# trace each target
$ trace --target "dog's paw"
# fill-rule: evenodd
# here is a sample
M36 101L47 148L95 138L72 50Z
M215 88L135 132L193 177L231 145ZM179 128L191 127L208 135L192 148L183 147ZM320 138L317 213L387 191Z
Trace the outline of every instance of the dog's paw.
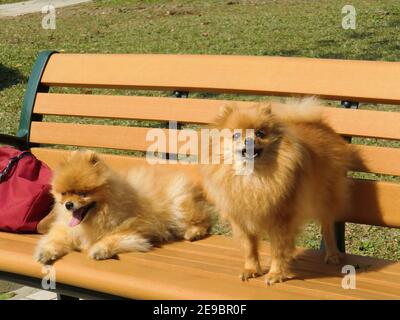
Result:
M112 252L105 246L96 244L89 250L89 257L95 260L102 260L111 258L113 256Z
M207 231L206 229L195 226L192 227L187 229L184 235L184 239L188 241L194 241L199 240L203 238L207 235Z
M342 256L343 255L339 252L331 254L326 254L326 255L324 260L326 264L328 264L339 265L341 262Z
M50 264L51 264L63 255L57 248L51 245L46 245L38 248L35 253L34 256L35 261L36 261L45 265Z
M288 272L269 272L266 276L266 277L265 281L267 285L271 285L275 283L281 283L287 280L294 278L294 275Z
M247 281L251 278L256 278L263 275L265 273L260 269L258 270L254 269L250 269L244 268L240 276L240 279L243 281Z

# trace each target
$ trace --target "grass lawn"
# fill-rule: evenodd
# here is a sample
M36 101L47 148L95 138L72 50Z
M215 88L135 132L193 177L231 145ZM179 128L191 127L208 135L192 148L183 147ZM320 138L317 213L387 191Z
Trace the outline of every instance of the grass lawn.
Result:
M358 0L351 1L357 12L357 30L344 30L341 26L342 15L341 8L347 3L340 0L307 1L303 0L260 1L256 0L230 1L189 1L123 1L111 0L94 2L57 10L56 30L42 30L41 25L42 14L2 19L0 33L0 133L15 133L18 125L19 112L27 79L38 51L49 49L68 52L123 53L177 53L300 56L311 57L400 61L400 7L397 0L382 0L378 1ZM347 248L349 252L384 258L400 260L400 230L347 224ZM319 227L313 224L308 224L298 242L301 246L317 248L320 240ZM384 108L389 111L400 111L399 107L362 105L362 108ZM229 228L218 224L213 230L217 233L229 234ZM357 142L372 144L377 141L364 139Z
M12 298L14 295L15 294L11 292L9 293L0 293L0 300L6 300Z

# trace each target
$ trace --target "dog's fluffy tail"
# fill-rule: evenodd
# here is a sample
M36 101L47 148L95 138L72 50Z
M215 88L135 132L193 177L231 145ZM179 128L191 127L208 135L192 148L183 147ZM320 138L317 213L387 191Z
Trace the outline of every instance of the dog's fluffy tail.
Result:
M290 98L286 100L284 104L276 105L273 109L273 113L277 115L280 119L286 121L290 121L313 122L322 121L322 109L320 101L314 97L308 97L306 98Z
M152 247L151 243L146 239L140 235L136 234L128 234L124 236L120 239L119 246L119 250L117 251L124 252L137 251L141 252L145 252L149 251Z

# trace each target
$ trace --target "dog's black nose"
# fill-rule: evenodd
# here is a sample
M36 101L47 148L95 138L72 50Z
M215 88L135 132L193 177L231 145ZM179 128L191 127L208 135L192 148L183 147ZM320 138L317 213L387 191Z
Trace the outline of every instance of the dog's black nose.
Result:
M71 210L74 206L75 205L71 202L67 202L66 201L65 206L67 210Z

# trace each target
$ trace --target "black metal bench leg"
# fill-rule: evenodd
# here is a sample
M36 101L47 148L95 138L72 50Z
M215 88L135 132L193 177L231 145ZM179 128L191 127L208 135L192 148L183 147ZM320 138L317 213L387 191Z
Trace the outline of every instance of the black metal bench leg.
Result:
M57 296L57 300L79 300L79 298L75 297L62 294L59 294L58 292Z
M336 222L334 228L335 238L337 247L339 251L344 253L346 252L345 247L345 223L343 222ZM322 239L320 245L320 250L325 250L325 246L324 239Z

